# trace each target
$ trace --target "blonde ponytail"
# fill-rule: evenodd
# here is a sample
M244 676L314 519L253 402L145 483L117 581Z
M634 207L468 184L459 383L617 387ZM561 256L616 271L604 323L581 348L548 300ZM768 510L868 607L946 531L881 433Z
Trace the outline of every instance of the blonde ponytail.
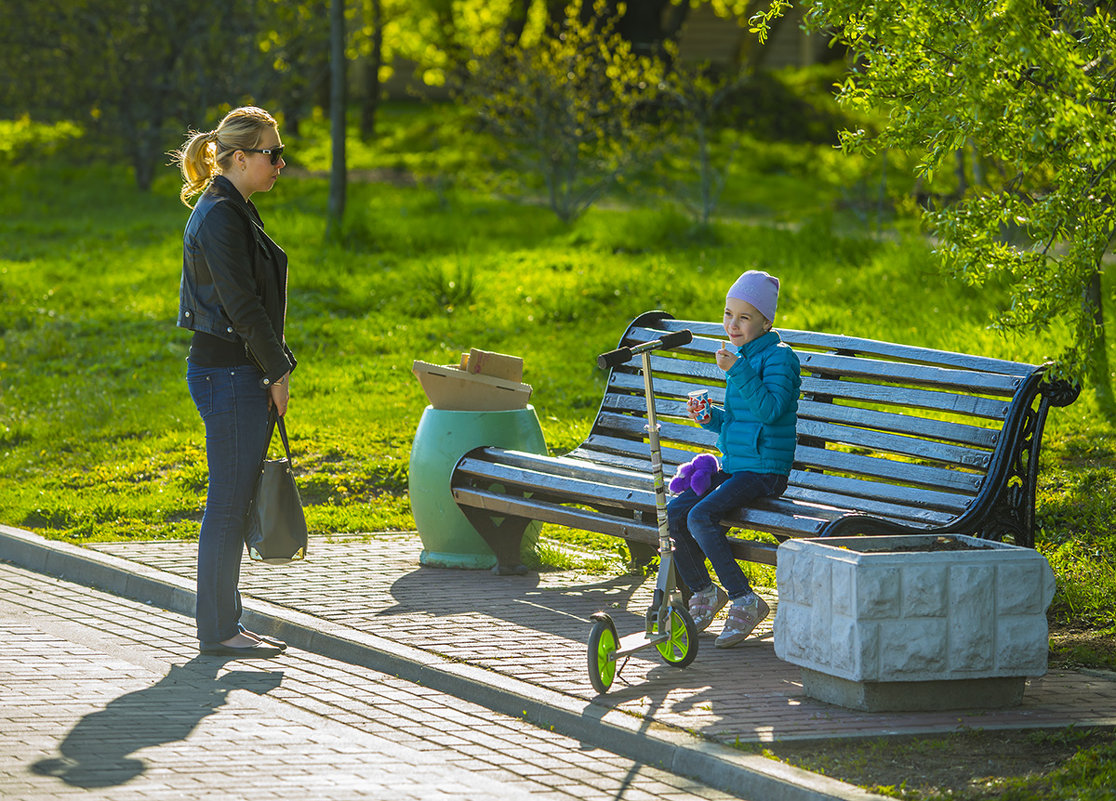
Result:
M208 132L191 131L184 146L171 154L174 161L178 163L183 179L183 185L180 191L180 198L185 205L192 208L189 198L203 192L217 170L215 152L216 131Z
M203 192L215 175L220 174L227 163L228 158L238 149L255 148L261 140L263 132L269 130L277 131L277 122L268 112L256 107L249 106L235 109L227 114L215 130L208 132L191 131L185 144L178 150L171 153L172 158L179 166L183 179L180 198L186 206L192 208L190 198Z

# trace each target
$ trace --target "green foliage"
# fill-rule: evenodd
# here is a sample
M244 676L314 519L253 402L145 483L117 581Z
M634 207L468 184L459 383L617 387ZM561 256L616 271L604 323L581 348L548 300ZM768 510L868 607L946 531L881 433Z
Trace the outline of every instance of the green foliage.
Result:
M713 141L718 135L724 105L745 77L740 73L733 71L716 72L709 64L700 65L682 64L668 74L660 88L660 97L667 109L672 126L677 132L671 145L683 148L690 166L687 171L694 179L684 182L674 193L690 211L699 224L707 226L720 199L727 177L728 163L721 164L715 159ZM726 155L730 161L734 154L731 148Z
M886 147L923 154L917 170L926 178L957 164L959 150L976 151L981 177L964 196L929 211L926 218L941 241L940 254L955 277L975 289L995 282L1010 288L1010 300L994 314L997 327L1028 333L1048 330L1054 321L1065 321L1069 334L1056 353L1062 371L1073 379L1090 378L1106 411L1114 411L1102 315L1101 264L1116 231L1116 133L1110 121L1116 108L1116 69L1112 68L1116 26L1105 4L1011 0L999 3L975 3L970 0L897 0L889 5L858 0L820 0L806 5L809 28L829 30L857 56L856 66L838 90L839 101L857 113L885 112L886 124L877 133L862 127L842 135L845 150L871 152ZM757 18L753 26L761 30L768 20Z
M32 121L27 114L15 120L0 120L0 165L10 165L22 160L40 159L51 156L70 143L81 138L83 134L81 128L72 122L42 123Z
M259 15L268 5L199 0L188 4L170 0L10 0L5 5L4 33L11 39L0 50L0 73L20 79L0 81L0 106L28 113L35 119L52 122L72 121L86 128L116 158L131 164L138 187L148 188L168 148L180 144L186 128L204 122L196 116L213 103L235 101L248 95L244 86L259 87L261 63L256 36Z
M506 149L513 175L537 178L550 209L565 223L580 217L632 164L644 156L645 144L654 140L639 107L652 98L663 73L660 62L633 54L631 45L615 31L615 19L604 14L604 0L597 0L599 18L582 21L578 4L570 3L561 27L532 46L500 51L473 61L463 95L480 119Z

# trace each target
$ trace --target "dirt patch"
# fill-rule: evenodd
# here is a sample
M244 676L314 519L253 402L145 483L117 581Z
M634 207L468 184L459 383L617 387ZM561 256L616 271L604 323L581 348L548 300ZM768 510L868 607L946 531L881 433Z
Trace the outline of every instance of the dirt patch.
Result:
M1052 730L969 731L946 735L889 737L865 739L778 743L767 746L766 753L784 762L873 790L907 799L951 798L957 801L982 801L1001 798L1010 793L1012 798L1031 798L1030 794L1018 795L1011 787L1018 779L1048 776L1080 751L1099 746L1116 748L1116 729L1070 729ZM1035 800L1047 797L1040 788L1035 788Z
M897 545L893 544L861 547L846 549L861 553L905 553L928 552L975 551L984 551L991 550L996 546L968 542L952 537L944 536L925 543Z
M1110 630L1099 630L1052 627L1050 631L1050 654L1048 662L1050 669L1063 669L1076 670L1084 667L1112 671L1116 671L1116 639Z

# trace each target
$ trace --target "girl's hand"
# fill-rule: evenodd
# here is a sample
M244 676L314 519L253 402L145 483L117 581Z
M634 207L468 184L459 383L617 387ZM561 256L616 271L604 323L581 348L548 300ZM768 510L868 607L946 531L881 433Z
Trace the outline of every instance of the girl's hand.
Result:
M284 416L287 411L289 400L289 372L281 378L272 383L269 389L268 407L270 412L271 407L276 408L279 416Z
M724 344L722 347L716 351L715 356L716 362L719 368L726 372L736 363L738 356L734 353L728 350Z

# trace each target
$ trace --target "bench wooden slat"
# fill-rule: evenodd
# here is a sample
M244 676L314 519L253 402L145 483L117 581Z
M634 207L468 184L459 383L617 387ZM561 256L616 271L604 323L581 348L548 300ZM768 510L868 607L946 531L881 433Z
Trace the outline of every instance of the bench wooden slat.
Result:
M821 378L808 375L802 378L802 390L807 396L814 395L851 401L868 402L885 406L900 406L972 416L1003 421L1011 404L1003 400L941 391ZM660 378L653 358L653 370L656 374L655 387L657 395L683 399L695 388L694 384L664 376ZM627 391L642 398L643 387L642 377L637 373L614 371L609 384L609 390ZM724 392L723 386L709 388L711 400L723 404Z
M795 515L783 510L774 511L762 503L737 511L723 522L736 528L759 531L792 537L805 537L816 536L826 524L840 515L820 509L813 509L804 505L794 505Z
M994 394L1010 398L1018 388L1022 379L1018 376L959 370L934 366L877 361L839 355L799 353L803 370L814 374L844 378L868 379L903 385L914 384L965 392Z
M930 488L909 486L860 478L796 469L791 470L789 485L810 490L834 493L849 498L848 507L855 508L864 500L878 500L912 507L938 510L956 515L965 511L971 504L974 493L953 493Z
M658 546L657 525L652 525L635 518L630 519L537 499L524 500L481 489L466 487L454 487L451 492L458 503L485 510L497 515L518 516L579 529L640 541Z
M777 331L783 341L795 348L850 353L915 363L932 364L969 370L1000 373L1008 375L1028 376L1036 370L1035 365L990 357L959 353L842 335L782 328L776 327ZM723 327L716 323L665 318L657 328L635 327L635 340L658 338L662 333L689 330L696 336L725 341Z
M571 458L582 459L598 464L602 464L621 469L650 475L651 467L649 453L642 458L634 455L625 455L606 450L598 450L587 443L583 443L568 454ZM671 468L667 467L668 462L664 459L664 472L672 472ZM668 464L674 465L681 464L679 460ZM688 461L692 454L684 460Z
M598 417L598 425L594 430L603 433L618 433L627 438L631 438L644 445L645 450L650 448L642 438L646 436L646 418L611 413L604 410ZM683 424L660 420L659 438L662 443L679 442L707 444L711 448L716 444L717 434L696 427L689 423Z
M915 385L975 393L994 394L1010 398L1018 388L1022 379L1018 376L960 370L935 366L887 361L878 361L848 356L802 352L798 354L803 370L812 374L845 379L880 381L903 385ZM652 368L656 375L719 378L715 371L721 370L715 364L672 356L652 356Z
M999 441L1000 430L950 421L932 419L896 413L801 399L799 403L798 414L800 420L804 419L851 424L882 431L928 437L973 446L992 448Z
M872 456L828 450L799 445L795 453L795 465L799 467L815 467L840 473L869 477L906 485L920 485L975 493L980 488L984 475L884 459Z
M609 382L608 391L620 393L626 392L643 399L643 378L637 373L622 372L616 369ZM699 388L695 383L677 380L666 377L660 378L656 373L654 385L656 395L660 397L664 396L685 399L690 391ZM708 389L712 398L719 403L723 402L724 394L723 384L719 387L715 386L701 387Z
M537 472L545 472L574 478L583 477L589 480L635 489L651 491L652 485L650 469L638 471L626 470L580 458L554 457L514 450L495 448L483 448L471 452L459 463L458 470L471 474L473 466L479 461L494 463Z
M607 392L604 397L602 403L602 409L639 415L646 418L646 403L644 397L611 392ZM689 420L686 403L682 400L673 400L657 396L655 406L657 416L661 419L665 417Z
M991 457L989 451L959 446L910 436L879 432L852 426L809 420L800 420L797 427L799 436L822 440L826 442L865 448L912 457L983 470L987 469Z
M832 443L863 447L977 469L987 469L991 458L989 450L968 448L916 437L880 432L853 426L819 422L815 419L800 419L798 426L799 436ZM622 434L624 439L631 438L633 451L644 442L646 419L629 415L614 414L603 411L598 418L598 432L604 434ZM663 420L660 424L660 440L664 443L686 443L714 450L717 439L717 434L688 424L678 424Z
M1006 417L1010 404L1003 401L977 396L968 396L945 392L842 381L805 376L802 380L802 390L810 400L812 396L874 403L887 407L907 407L1000 420Z
M959 444L987 449L994 447L999 438L999 430L961 423L849 406L805 400L799 401L798 419L847 424L867 429L955 442ZM639 415L645 414L645 398L608 392L603 400L601 409ZM689 421L685 402L656 398L656 413L661 418L675 418ZM693 425L692 440L697 444L706 444L711 448L716 444L717 434ZM820 435L815 430L810 435L816 437ZM800 422L799 431L803 430Z
M914 525L944 525L955 517L955 513L950 513L886 502L874 499L859 498L828 492L813 490L800 486L789 486L781 497L801 501L805 503L825 505L848 510L853 509L869 514Z
M509 479L506 470L518 470L523 472L507 482L519 486L532 483L529 476L542 472L561 477L573 478L613 487L622 487L638 490L646 510L653 510L653 489L648 465L646 470L638 472L618 469L581 459L544 456L525 452L495 448L488 448L472 453L460 462L458 469L461 474L497 482ZM891 519L938 524L946 522L954 515L929 509L919 509L904 505L864 499L831 491L816 490L791 485L783 497L808 503L825 505L844 510L854 508ZM603 493L595 493L594 497L599 501L607 501ZM633 502L638 503L638 498L632 497Z
M939 467L892 460L875 456L866 456L805 446L800 443L796 449L795 460L797 464L854 473L897 481L958 489L975 490L983 479L981 475L950 470ZM635 454L640 447L647 447L638 437L642 436L644 424L640 418L602 413L599 418L600 430L606 435L618 432L629 435L632 439L608 437L616 443L614 450L626 454ZM848 439L857 440L864 444L878 445L885 440L893 447L901 447L893 435L873 435L869 432L863 432L858 436L853 436L854 429L844 427L849 433ZM681 439L680 429L693 428L664 422L659 436L665 441ZM984 459L984 454L957 449L958 464L962 464L960 457ZM813 423L805 423L801 430L808 435L813 428ZM925 451L930 452L932 443L921 443ZM954 446L940 445L943 451ZM592 438L598 443L605 437ZM686 456L692 457L692 452L686 452ZM682 457L678 463L689 460Z
M527 504L518 499L475 488L454 487L452 491L456 501L460 504L484 510L496 515L507 516L522 516L548 523L619 537L658 547L658 525L651 525L635 519L629 520L611 515L539 500ZM733 538L729 544L737 558L775 566L777 545ZM807 535L804 528L799 534Z
M642 460L649 464L650 458L648 447L646 443L604 435L590 434L582 447L591 450ZM664 464L681 464L691 460L697 452L693 450L684 450L661 445L661 457Z
M472 460L458 468L475 479L505 486L518 487L544 497L559 497L574 503L623 509L642 510L654 507L655 501L650 481L645 488L623 487L601 483L586 479L524 469L503 464Z

